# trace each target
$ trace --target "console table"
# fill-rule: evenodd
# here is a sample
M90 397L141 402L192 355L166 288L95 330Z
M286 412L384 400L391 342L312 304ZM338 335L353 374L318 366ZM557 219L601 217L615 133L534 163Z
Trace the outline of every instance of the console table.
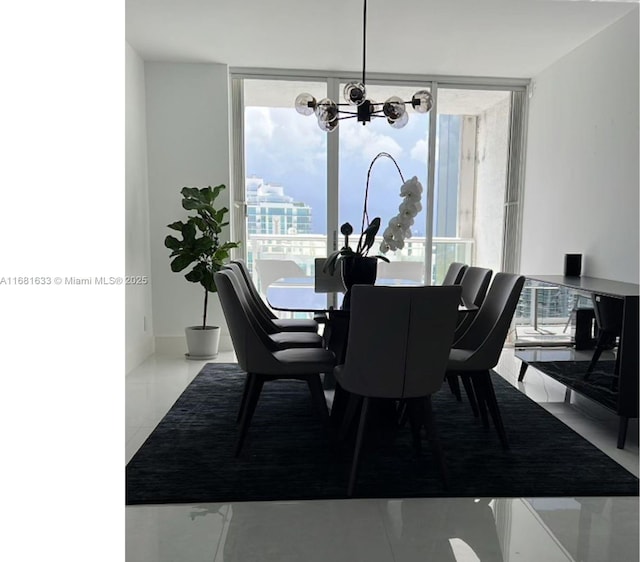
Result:
M622 328L618 349L619 363L617 404L614 410L619 417L619 426L617 447L623 449L625 443L629 418L638 418L639 339L639 302L640 288L638 284L628 283L604 279L588 277L573 277L558 275L526 275L527 279L557 286L561 286L594 294L600 294L622 299L624 302ZM523 367L519 381L523 378L527 362L523 362Z

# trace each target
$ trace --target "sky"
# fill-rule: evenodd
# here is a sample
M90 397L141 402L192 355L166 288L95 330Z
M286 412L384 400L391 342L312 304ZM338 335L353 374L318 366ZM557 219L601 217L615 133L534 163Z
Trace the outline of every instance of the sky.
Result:
M326 145L328 133L321 131L314 116L301 116L292 108L248 107L245 116L245 169L248 176L254 175L263 178L266 183L282 185L286 194L313 207L313 229L315 233L326 233ZM397 161L406 181L415 175L426 189L427 182L427 139L430 116L411 112L408 124L402 129L394 129L383 119L377 119L364 126L353 119L340 121L339 222L349 221L357 232L360 228L368 167L378 152L389 152ZM368 202L370 219L380 215L384 227L397 212L401 200L399 193L402 182L392 161L385 158L377 161L372 169ZM426 192L423 192L423 211L417 216L413 235L424 235Z

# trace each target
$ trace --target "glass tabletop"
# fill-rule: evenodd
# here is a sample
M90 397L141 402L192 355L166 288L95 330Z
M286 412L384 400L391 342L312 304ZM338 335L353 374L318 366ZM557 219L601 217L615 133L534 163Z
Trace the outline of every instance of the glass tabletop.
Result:
M316 292L313 277L289 277L279 279L269 285L266 292L266 298L269 305L275 310L295 312L307 312L320 313L340 309L344 296L343 292ZM417 282L408 280L386 279L376 279L376 286L422 286ZM477 306L461 304L459 308L460 312L472 312L477 310Z

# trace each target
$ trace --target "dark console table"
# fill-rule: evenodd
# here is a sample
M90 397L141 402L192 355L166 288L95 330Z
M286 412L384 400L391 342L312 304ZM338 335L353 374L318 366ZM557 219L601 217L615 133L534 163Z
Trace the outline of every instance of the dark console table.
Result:
M530 280L578 290L594 294L600 294L618 298L624 300L623 322L621 335L618 349L619 359L619 371L617 404L614 411L620 417L617 447L623 449L625 443L629 418L638 418L639 338L639 302L640 288L638 284L628 283L589 277L573 277L558 275L526 275ZM524 374L524 368L521 372L520 381Z

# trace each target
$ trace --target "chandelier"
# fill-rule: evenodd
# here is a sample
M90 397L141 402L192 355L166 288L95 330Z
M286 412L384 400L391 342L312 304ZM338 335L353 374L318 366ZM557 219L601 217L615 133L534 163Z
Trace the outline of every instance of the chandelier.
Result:
M344 97L347 103L337 103L327 97L317 101L310 93L301 93L296 97L295 106L297 112L303 115L316 115L320 129L327 132L335 130L338 126L338 122L343 119L355 118L364 125L374 118L386 118L390 126L399 129L405 126L409 120L405 105L410 104L417 113L427 113L433 105L433 99L431 93L427 90L421 90L415 93L410 101L403 101L399 96L392 96L383 103L379 103L367 98L365 88L367 0L364 0L363 15L363 49L362 80L350 82L345 85L343 92ZM342 109L345 105L349 109Z

